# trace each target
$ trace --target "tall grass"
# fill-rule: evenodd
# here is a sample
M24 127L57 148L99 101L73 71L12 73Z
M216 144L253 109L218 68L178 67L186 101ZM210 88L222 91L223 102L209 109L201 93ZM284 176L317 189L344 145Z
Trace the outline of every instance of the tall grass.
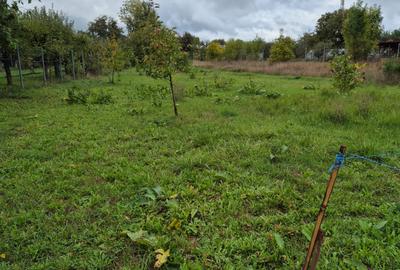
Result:
M198 67L222 69L225 70L243 72L251 72L275 75L301 76L320 77L331 77L331 71L329 62L318 62L296 61L271 64L264 61L207 61L203 62L199 61L194 61L194 65ZM383 71L383 65L382 61L377 61L375 62L367 62L363 72L365 73L365 77L368 82L372 82L385 83L385 77Z

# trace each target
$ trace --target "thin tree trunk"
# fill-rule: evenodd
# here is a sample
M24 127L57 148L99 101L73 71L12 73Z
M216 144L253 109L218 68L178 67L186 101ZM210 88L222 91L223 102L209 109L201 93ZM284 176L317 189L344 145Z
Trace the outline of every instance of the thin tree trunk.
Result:
M3 62L4 69L6 74L7 85L10 86L13 84L12 76L11 71L11 69L10 60L6 59L4 59Z
M176 98L174 92L173 81L172 76L170 73L169 76L170 87L173 103L175 116L177 117L178 115L178 111L176 102Z
M60 80L61 80L61 68L60 64L56 61L54 61L54 67L55 77Z

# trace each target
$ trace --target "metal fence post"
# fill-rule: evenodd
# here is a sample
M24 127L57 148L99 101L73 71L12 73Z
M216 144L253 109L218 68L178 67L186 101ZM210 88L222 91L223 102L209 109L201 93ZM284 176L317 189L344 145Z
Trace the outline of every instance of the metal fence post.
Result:
M47 84L47 79L46 77L45 66L44 51L42 47L41 49L41 54L42 62L43 74L43 78L44 84Z
M75 67L74 52L75 51L71 50L72 65L72 67L73 79L76 80Z
M62 65L62 59L60 54L59 56L59 66L60 72L59 70L60 74L60 80L63 81Z
M20 52L19 46L17 44L17 49L18 65L19 74L20 84L21 88L24 89L24 83L23 78L21 65Z
M84 56L83 49L81 52L82 70L83 68L83 76L86 77L86 69Z

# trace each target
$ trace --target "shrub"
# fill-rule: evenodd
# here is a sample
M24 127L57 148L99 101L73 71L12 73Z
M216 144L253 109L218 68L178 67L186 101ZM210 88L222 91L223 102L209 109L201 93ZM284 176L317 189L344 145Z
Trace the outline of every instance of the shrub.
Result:
M336 56L331 63L331 68L333 75L333 85L340 93L345 94L350 92L358 86L363 82L363 77L361 71L362 66L358 64L352 63L350 57L346 56Z
M400 60L396 59L392 59L385 62L384 65L383 69L385 77L385 81L391 83L399 83L400 81Z
M289 61L295 58L295 54L294 52L295 46L295 42L290 37L286 37L282 35L275 41L275 42L272 46L270 54L270 59L269 59L271 63L280 62L284 62Z
M134 116L143 115L144 113L144 109L142 108L132 108L128 110L128 114L132 116Z
M249 95L261 95L265 93L266 92L261 85L258 84L251 79L249 79L249 80L239 91L240 94Z
M302 88L305 90L316 90L316 86L313 84L309 84L307 85L306 85Z
M266 97L270 99L276 99L282 96L283 95L279 93L274 91L269 91L265 90L263 85L260 85L250 79L249 82L244 85L242 89L239 90L240 95L241 94L248 95L253 95L262 96Z
M234 83L232 79L227 79L223 77L219 74L216 74L214 77L214 87L217 89L225 90Z
M67 90L67 96L65 99L65 101L69 104L87 104L90 93L88 90L82 90L75 86Z
M160 85L148 85L142 84L136 87L136 96L141 100L150 100L153 106L157 107L161 107L164 100L167 96L169 92L168 87Z
M111 94L107 94L102 89L100 92L95 94L93 97L92 103L95 104L109 104L113 103L113 100Z

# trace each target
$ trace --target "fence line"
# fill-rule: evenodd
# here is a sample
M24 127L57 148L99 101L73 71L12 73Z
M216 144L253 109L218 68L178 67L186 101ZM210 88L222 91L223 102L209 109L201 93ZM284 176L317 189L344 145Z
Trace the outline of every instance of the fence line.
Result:
M27 79L26 77L35 74L42 73L41 78L42 79L36 78L37 82L41 80L44 85L48 84L50 82L62 81L70 79L75 80L79 78L86 78L88 74L92 74L99 75L102 70L101 62L98 55L92 51L86 52L83 50L77 51L71 50L67 53L65 52L47 51L42 48L24 48L17 46L15 50L11 53L9 57L5 58L0 55L0 86L7 84L7 79L14 81L13 78L18 76L19 82L19 87L23 89L26 87ZM4 72L8 70L7 74Z

